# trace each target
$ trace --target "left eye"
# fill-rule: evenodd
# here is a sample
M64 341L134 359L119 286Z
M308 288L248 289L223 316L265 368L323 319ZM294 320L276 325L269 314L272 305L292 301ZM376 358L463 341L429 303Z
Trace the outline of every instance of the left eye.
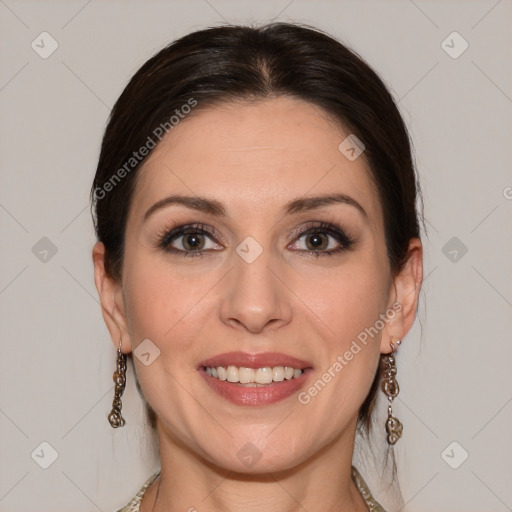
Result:
M299 238L299 240L304 239L305 243L304 243L302 248L298 246L298 249L309 251L320 250L327 250L334 249L340 244L334 237L334 236L321 231L312 231L314 232L303 233Z
M330 223L323 222L316 225L311 225L297 236L297 240L304 239L305 248L300 250L314 256L328 256L336 254L351 248L355 241L341 229Z

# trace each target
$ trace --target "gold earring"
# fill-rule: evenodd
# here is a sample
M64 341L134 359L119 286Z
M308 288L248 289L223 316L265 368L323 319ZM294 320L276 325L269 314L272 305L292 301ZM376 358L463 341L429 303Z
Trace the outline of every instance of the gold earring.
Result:
M401 422L392 414L392 402L399 393L399 386L396 380L396 375L397 371L396 364L396 360L394 355L402 341L397 339L396 344L396 348L392 341L390 343L392 350L391 354L387 354L383 355L381 360L383 375L382 388L388 399L388 417L386 422L387 440L390 445L394 445L402 436L403 426ZM391 340L393 340L394 336L391 336Z
M115 388L114 397L112 405L112 410L109 414L108 419L112 427L115 428L121 427L125 425L125 421L121 413L122 404L121 397L124 391L126 382L126 362L127 356L121 352L122 339L121 338L117 354L117 366L116 370L113 374L113 379L115 383Z

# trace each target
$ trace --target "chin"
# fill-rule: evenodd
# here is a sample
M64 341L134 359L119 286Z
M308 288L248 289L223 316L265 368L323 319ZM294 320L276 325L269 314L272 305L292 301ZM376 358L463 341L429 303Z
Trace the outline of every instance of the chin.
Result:
M285 439L276 439L274 443L266 441L258 443L252 435L236 441L231 440L228 445L216 444L217 449L214 453L207 447L207 459L216 466L239 474L256 475L264 475L271 472L287 471L301 464L307 457L307 453L297 453L292 450L293 446L289 446Z

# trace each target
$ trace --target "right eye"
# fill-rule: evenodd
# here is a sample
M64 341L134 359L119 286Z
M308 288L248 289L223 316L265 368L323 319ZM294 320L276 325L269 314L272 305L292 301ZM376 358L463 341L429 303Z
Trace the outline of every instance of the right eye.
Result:
M161 249L174 254L185 257L203 256L203 252L207 251L216 250L211 247L207 247L207 238L216 243L215 237L205 225L201 224L195 224L193 225L185 225L176 227L172 229L165 229L158 237L158 245ZM181 248L176 247L176 245L181 246Z

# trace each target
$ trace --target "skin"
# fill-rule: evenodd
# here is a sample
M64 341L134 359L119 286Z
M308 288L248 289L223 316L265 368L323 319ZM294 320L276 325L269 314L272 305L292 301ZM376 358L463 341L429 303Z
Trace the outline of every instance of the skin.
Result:
M390 353L390 335L403 339L414 322L422 277L422 246L418 239L411 240L407 262L401 273L393 278L386 253L381 204L363 156L351 162L337 148L348 134L316 107L296 99L280 97L252 103L228 104L194 112L163 139L143 165L128 216L122 282L113 281L104 271L104 245L98 241L93 250L95 282L102 304L103 315L116 350L122 338L122 351L129 354L147 337L160 349L160 355L147 367L134 357L135 370L145 397L157 414L162 474L145 494L140 512L189 510L193 506L199 511L294 511L298 510L363 511L367 509L350 476L358 411L369 391L381 353ZM283 352L311 362L314 370L304 390L349 349L357 335L375 322L397 300L403 307L306 406L294 395L273 405L255 407L234 405L211 391L197 371L200 361L228 351ZM212 227L222 238L221 242L203 235L203 257L180 257L157 247L157 235L166 228L197 222ZM316 249L308 235L290 237L291 229L304 226L309 221L335 222L355 239L353 246L337 254L315 257L305 252ZM174 204L157 211L144 222L143 215L150 206L171 194L197 195L222 202L228 212L224 219ZM347 194L364 206L366 217L350 204L331 204L314 210L283 215L280 208L291 199L337 192ZM262 246L263 253L250 265L237 254L236 247L250 235ZM249 469L237 456L238 451L250 441L262 453L259 461ZM341 246L329 233L323 235L320 252ZM173 247L188 251L183 238L174 239ZM154 509L157 485L160 495Z

